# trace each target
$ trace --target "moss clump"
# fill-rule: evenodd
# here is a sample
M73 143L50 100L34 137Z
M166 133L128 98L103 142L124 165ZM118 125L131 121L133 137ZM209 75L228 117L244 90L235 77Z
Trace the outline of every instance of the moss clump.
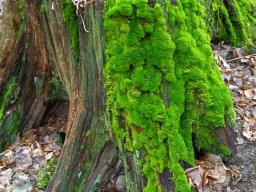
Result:
M51 178L54 172L57 165L58 159L57 157L54 157L50 159L41 169L38 175L38 188L43 189L45 189Z
M191 130L194 140L195 147L199 150L208 151L219 148L215 136L214 129L225 126L225 124L234 123L235 114L233 108L233 103L229 92L221 79L217 66L211 52L210 41L210 37L207 32L207 27L204 21L205 21L204 7L198 2L194 0L190 1L178 1L176 7L167 3L167 8L168 18L170 18L170 32L173 38L176 48L174 55L174 60L176 64L176 78L179 79L184 86L182 92L185 92L184 98L185 106L181 119L181 127L180 132L184 137L190 133L185 130ZM178 104L177 92L174 91L173 99L175 98L173 105ZM180 90L179 85L173 89ZM187 143L187 147L191 145L191 143ZM185 143L189 140L185 139Z
M63 12L64 20L65 23L67 27L70 36L70 40L71 46L70 44L71 49L74 51L76 58L79 51L79 45L78 30L78 26L76 13L75 8L72 2L73 1L67 0L62 0L61 3Z
M217 149L223 156L227 157L231 155L231 150L228 148L226 148L228 147L222 144L220 144Z
M159 176L166 168L172 172L176 191L186 192L191 190L180 162L183 161L192 166L194 165L194 151L192 141L193 136L195 147L204 151L219 150L219 145L214 136L214 128L223 127L227 123L225 119L235 119L232 112L233 106L229 91L222 81L210 47L210 37L207 33L207 28L205 24L205 17L204 8L201 3L195 0L185 1L178 1L174 6L167 0L163 6L156 4L154 8L148 7L148 0L106 0L105 5L105 26L107 37L107 47L106 51L107 59L105 71L108 107L111 115L113 131L119 147L123 147L132 152L143 152L139 156L139 165L148 182L143 191L162 191L159 181ZM125 7L124 12L120 11L120 6Z

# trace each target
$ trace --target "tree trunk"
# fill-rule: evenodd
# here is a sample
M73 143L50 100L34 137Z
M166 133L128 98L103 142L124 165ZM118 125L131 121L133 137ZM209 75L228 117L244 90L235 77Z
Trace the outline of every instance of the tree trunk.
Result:
M51 88L49 82L55 70L68 94L69 110L65 143L54 175L47 187L47 191L69 192L74 191L104 191L109 184L124 172L126 191L190 191L184 172L185 167L194 165L194 151L201 152L213 151L219 154L228 155L229 151L225 145L234 150L234 135L232 129L234 114L231 97L221 78L210 47L210 40L223 40L238 45L251 45L254 38L255 6L251 1L180 0L162 1L146 1L100 0L90 1L76 13L76 9L71 0L11 1L0 0L0 74L0 134L1 150L14 141L16 134L24 128L29 128L40 125L51 103ZM123 161L121 166L119 158Z

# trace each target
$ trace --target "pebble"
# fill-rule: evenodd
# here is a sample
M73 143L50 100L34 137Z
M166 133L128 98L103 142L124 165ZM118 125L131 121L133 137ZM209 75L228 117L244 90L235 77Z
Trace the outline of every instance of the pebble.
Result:
M244 139L240 137L238 137L236 138L238 145L242 145L244 143Z

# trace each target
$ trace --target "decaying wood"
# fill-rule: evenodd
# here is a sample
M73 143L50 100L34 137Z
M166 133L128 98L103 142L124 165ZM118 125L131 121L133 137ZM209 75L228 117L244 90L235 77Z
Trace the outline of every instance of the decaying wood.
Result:
M236 134L234 130L234 127L233 127L229 125L225 126L227 127L221 129L217 129L215 133L216 133L216 136L219 142L224 144L229 147L229 148L232 152L234 155L236 151L236 145L235 147L236 139Z

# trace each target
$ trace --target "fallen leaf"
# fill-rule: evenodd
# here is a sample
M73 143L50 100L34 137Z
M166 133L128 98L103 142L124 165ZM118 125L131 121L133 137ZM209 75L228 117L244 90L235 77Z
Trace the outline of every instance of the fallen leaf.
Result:
M235 84L239 87L242 87L243 85L243 80L242 82L241 78L233 77L233 80Z
M250 85L247 83L243 83L243 90L246 90L250 88Z
M5 167L9 164L11 164L14 160L14 152L12 150L8 149L6 150L2 153L0 155L0 169Z
M195 187L196 188L198 192L202 192L203 191L202 186L202 179L199 168L197 165L196 167L190 168L186 170L186 174L190 182L190 185Z
M254 95L252 91L253 90L247 89L249 90L245 90L244 93L246 97L246 98L251 99L255 96Z
M53 152L51 152L46 155L45 156L45 160L47 161L52 158L53 154Z
M243 128L244 128L242 132L243 136L247 138L248 139L252 138L251 137L251 134L250 127L249 123L245 122L244 121Z
M256 118L256 108L255 108L253 109L252 110L252 114L255 120Z
M232 179L236 182L240 181L242 177L240 172L236 169L234 165L230 165L229 164L228 169L231 173Z
M13 170L9 168L5 170L0 172L0 184L5 185L9 185L11 181L11 178L13 174Z

